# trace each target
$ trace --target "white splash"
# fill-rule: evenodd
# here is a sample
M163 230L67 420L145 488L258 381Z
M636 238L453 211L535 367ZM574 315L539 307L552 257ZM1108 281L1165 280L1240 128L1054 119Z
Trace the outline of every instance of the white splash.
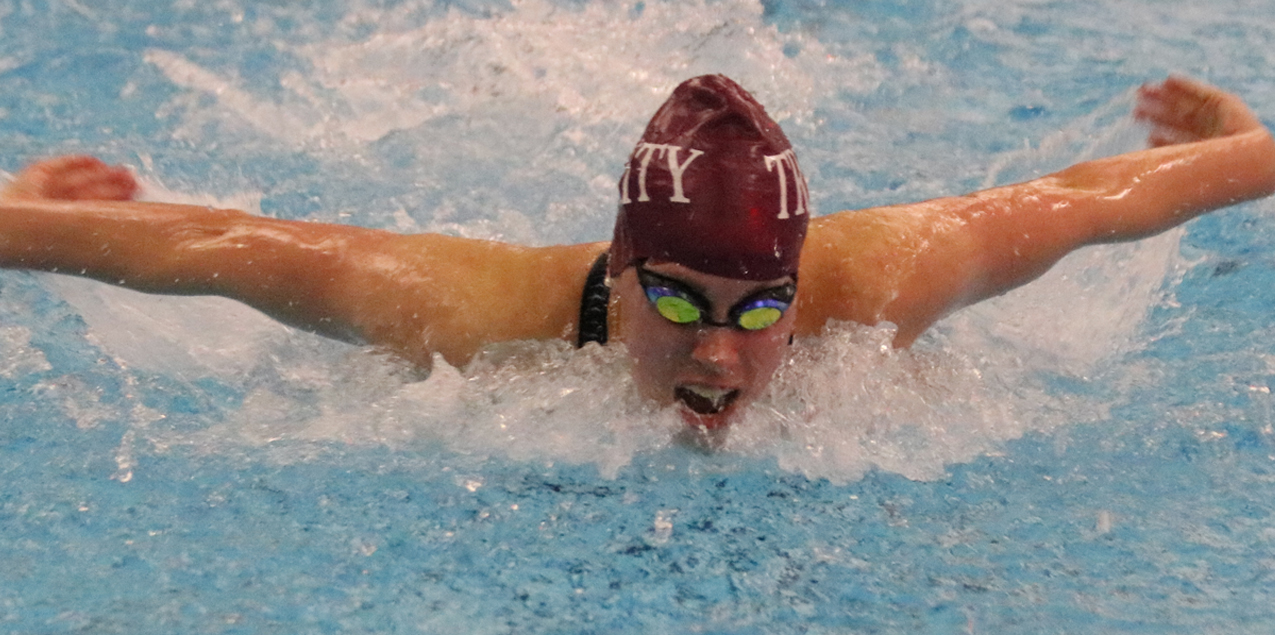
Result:
M52 368L42 351L30 346L31 330L21 326L5 326L0 328L0 377L12 378L31 373L38 373L46 371Z
M420 25L405 17L421 4L352 11L348 23L383 25L366 37L277 46L296 63L274 86L251 85L236 69L205 67L184 54L151 49L144 58L181 90L160 115L180 114L175 136L194 143L219 141L226 130L324 163L363 166L384 185L403 180L436 197L424 211L373 197L362 208L388 207L394 229L511 238L527 243L605 239L582 228L608 229L619 158L630 150L648 116L675 84L692 75L723 71L751 89L793 136L819 137L819 111L832 100L844 115L848 95L870 93L888 79L868 49L829 51L812 36L781 32L763 20L761 4L745 0L590 4L570 11L541 0L521 0L501 14L479 19L454 10ZM135 453L182 445L213 452L280 447L276 461L309 460L331 445L407 447L421 441L439 442L460 455L518 461L567 461L594 465L612 477L638 455L667 448L682 424L674 413L656 411L636 396L622 348L574 350L562 343L514 344L495 350L466 370L437 361L428 380L387 358L281 327L249 309L216 299L146 297L90 282L51 277L49 283L86 319L91 340L124 368L221 386L243 399L234 409L138 423L120 450L121 469L133 467ZM877 468L925 480L1023 433L1100 417L1104 403L1055 397L1039 383L1040 373L1068 373L1083 379L1137 346L1143 315L1161 299L1163 282L1179 269L1177 233L1131 246L1097 248L1074 255L1033 286L952 317L912 351L893 350L891 329L842 325L798 346L770 392L731 433L724 452L774 458L784 470L845 482ZM1039 148L1012 153L990 168L990 182L1006 176L1000 166L1044 165L1125 148L1127 124L1082 120ZM849 136L811 151L826 161L877 161L890 147L846 148L871 136ZM216 201L156 189L158 198L260 210L259 192ZM1079 148L1095 131L1119 138L1099 148ZM348 221L374 225L382 218L360 208ZM802 162L816 190L819 162ZM922 181L920 191L939 193L938 186ZM829 190L859 186L827 183Z
M277 85L250 85L236 67L218 67L169 50L149 50L144 58L180 89L158 115L176 122L175 136L197 147L235 146L288 153L303 152L341 172L355 168L370 178L412 184L416 193L405 202L372 200L357 205L351 220L367 225L541 244L597 240L609 225L622 160L635 143L651 113L678 83L696 74L725 73L752 90L792 135L814 130L820 121L815 107L824 99L872 92L886 77L869 51L828 52L813 36L781 32L763 20L761 4L747 0L591 4L571 10L540 0L522 0L500 14L481 19L453 9L420 25L403 17L428 3L412 2L391 11L352 11L351 25L378 24L379 30L362 38L339 37L308 44L277 44L282 66Z
M594 3L570 10L543 0L517 0L508 12L483 20L453 9L421 26L379 32L359 41L330 41L288 49L308 72L290 72L280 78L285 97L266 98L225 73L207 69L176 53L153 49L144 57L176 85L215 97L222 116L235 118L259 132L303 148L334 147L345 151L381 139L394 131L414 129L429 121L458 116L466 118L508 109L547 119L564 116L571 126L561 136L590 146L587 129L596 126L640 126L674 86L688 77L705 73L726 73L748 86L779 120L808 117L814 100L830 91L820 77L835 74L839 91L871 92L885 78L871 56L830 56L814 38L783 34L763 21L762 4L745 0L631 3ZM351 15L351 21L372 21L381 15ZM785 45L799 45L800 55L786 53ZM409 3L396 12L407 13L418 3Z

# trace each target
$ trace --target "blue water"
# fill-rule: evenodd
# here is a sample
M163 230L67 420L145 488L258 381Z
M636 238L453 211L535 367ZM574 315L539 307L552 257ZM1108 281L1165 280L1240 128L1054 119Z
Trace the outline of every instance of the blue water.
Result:
M574 352L553 345L500 350L468 370L441 366L426 380L378 354L282 328L235 304L203 298L154 298L59 276L0 272L0 632L25 633L521 633L525 632L886 633L1267 633L1275 626L1274 346L1268 336L1275 284L1270 200L1220 212L1144 245L1088 250L1021 292L950 318L911 352L881 351L889 330L837 326L825 339L799 345L775 390L718 455L705 456L668 442L677 420L635 400L617 351ZM1044 173L1088 156L1138 148L1139 130L1125 118L1133 85L1183 71L1238 92L1271 124L1274 6L1264 2L1012 2L993 0L837 3L384 2L279 3L2 2L0 10L0 169L14 171L39 156L83 151L135 167L152 198L234 206L269 215L546 244L607 238L618 165L669 88L690 74L725 71L755 91L794 139L820 212L948 195Z

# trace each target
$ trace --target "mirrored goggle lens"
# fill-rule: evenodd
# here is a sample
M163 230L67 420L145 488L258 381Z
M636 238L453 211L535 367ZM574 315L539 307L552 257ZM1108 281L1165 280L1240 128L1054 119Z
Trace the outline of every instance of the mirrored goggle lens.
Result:
M701 310L688 300L682 297L674 295L658 295L648 290L648 296L655 295L652 299L658 312L665 318L672 322L679 324L689 324L700 320L702 316Z
M776 300L766 301L760 306L754 306L740 312L735 320L739 327L748 330L759 330L771 326L780 320L787 305Z
M660 315L672 322L679 324L691 324L702 320L707 323L724 326L705 319L701 308L675 291L664 287L651 287L646 290L648 298L655 306ZM755 301L733 312L732 321L734 326L751 331L764 329L778 322L790 304L770 297Z

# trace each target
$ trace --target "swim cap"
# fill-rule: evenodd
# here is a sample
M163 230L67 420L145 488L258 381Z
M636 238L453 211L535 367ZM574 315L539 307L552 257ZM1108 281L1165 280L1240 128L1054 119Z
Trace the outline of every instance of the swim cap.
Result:
M678 87L652 118L629 160L619 184L620 204L611 250L609 272L613 277L642 258L673 262L704 273L735 279L768 280L796 274L809 216L807 186L789 142L778 126L748 92L722 74L691 78Z

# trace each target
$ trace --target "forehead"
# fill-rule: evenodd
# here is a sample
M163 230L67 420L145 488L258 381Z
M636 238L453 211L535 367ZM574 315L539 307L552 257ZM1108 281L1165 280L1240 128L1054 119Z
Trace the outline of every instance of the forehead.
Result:
M707 295L721 295L726 296L745 295L761 290L795 283L793 276L784 276L776 279L759 281L730 278L704 273L676 263L669 262L647 261L640 266L645 270L683 283Z

